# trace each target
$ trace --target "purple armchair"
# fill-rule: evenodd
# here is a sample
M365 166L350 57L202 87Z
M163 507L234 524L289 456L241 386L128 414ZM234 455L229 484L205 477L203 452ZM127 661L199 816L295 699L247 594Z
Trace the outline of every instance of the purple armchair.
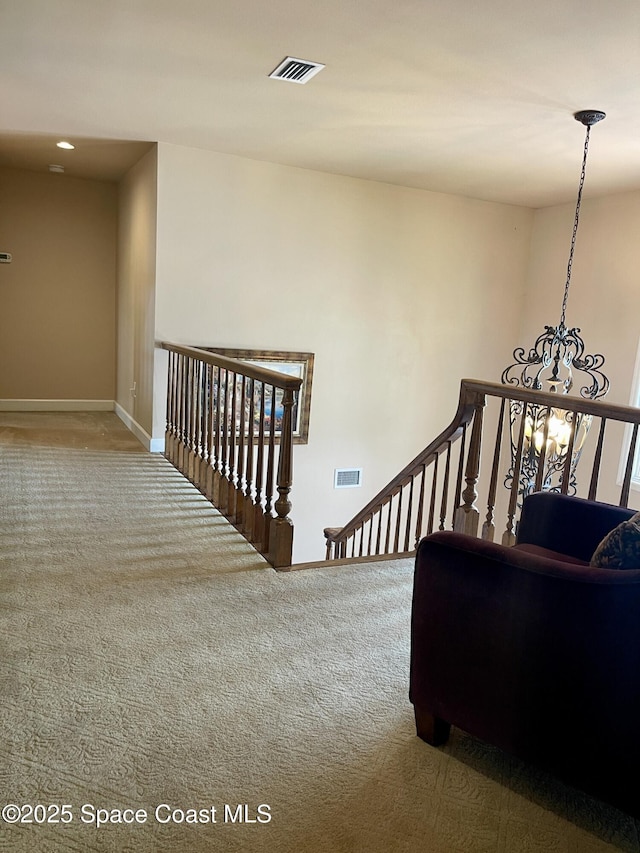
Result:
M410 698L414 706L418 736L435 746L446 742L451 725L544 768L565 781L640 817L636 780L640 763L640 570L590 569L588 561L605 534L632 515L634 511L543 491L525 498L516 545L511 548L451 532L438 532L423 539L417 549L412 614Z

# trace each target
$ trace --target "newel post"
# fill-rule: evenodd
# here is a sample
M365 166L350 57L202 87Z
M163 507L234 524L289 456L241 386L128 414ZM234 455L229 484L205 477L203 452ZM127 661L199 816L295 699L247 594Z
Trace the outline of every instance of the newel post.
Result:
M280 442L277 478L277 486L278 496L274 506L277 515L271 522L271 526L269 542L269 562L277 569L285 569L290 567L292 562L293 536L293 524L289 516L291 505L289 498L292 482L293 452L293 420L292 416L294 401L294 391L288 388L283 390L283 412ZM275 416L275 404L272 412Z
M477 394L476 398L472 431L465 474L466 487L461 495L463 502L456 510L454 521L454 531L477 537L478 531L480 514L475 504L478 496L476 488L479 476L482 439L483 419L484 409L486 400L484 394Z

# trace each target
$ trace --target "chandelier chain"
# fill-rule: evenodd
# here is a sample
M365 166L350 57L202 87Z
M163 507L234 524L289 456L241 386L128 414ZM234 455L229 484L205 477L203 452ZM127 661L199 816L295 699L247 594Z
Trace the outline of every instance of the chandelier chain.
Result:
M574 220L570 251L567 269L567 274L562 305L560 324L560 328L565 328L565 318L571 279L573 259L579 220L582 195L586 172L586 166L589 143L590 130L591 126L587 124L581 173Z

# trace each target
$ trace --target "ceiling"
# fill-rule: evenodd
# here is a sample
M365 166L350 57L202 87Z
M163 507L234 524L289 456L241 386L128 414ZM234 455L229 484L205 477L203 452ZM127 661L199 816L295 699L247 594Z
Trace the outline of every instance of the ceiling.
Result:
M48 171L50 165L62 166L65 173L76 177L117 182L154 144L150 142L96 139L73 136L73 142L75 146L74 151L62 150L56 147L57 142L65 139L64 135L57 134L5 133L0 131L0 166L10 168Z
M65 164L66 174L115 180L155 141L211 150L332 173L534 207L575 200L585 129L571 117L577 109L604 109L608 118L592 129L586 196L640 189L640 4L635 0L483 0L324 0L316 3L287 0L57 0L0 0L0 165L46 170L51 162ZM286 55L326 64L326 68L304 85L270 79L268 75ZM76 151L60 152L53 144L62 137L76 143Z

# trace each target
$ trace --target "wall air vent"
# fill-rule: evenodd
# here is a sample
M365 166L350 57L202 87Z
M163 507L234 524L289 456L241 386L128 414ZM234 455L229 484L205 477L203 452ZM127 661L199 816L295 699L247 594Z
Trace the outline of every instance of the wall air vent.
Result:
M271 73L269 77L276 79L286 80L295 83L304 84L325 67L324 64L317 63L290 57L286 57Z
M335 469L334 474L334 488L352 488L361 486L362 474L362 468L350 468L348 469Z

